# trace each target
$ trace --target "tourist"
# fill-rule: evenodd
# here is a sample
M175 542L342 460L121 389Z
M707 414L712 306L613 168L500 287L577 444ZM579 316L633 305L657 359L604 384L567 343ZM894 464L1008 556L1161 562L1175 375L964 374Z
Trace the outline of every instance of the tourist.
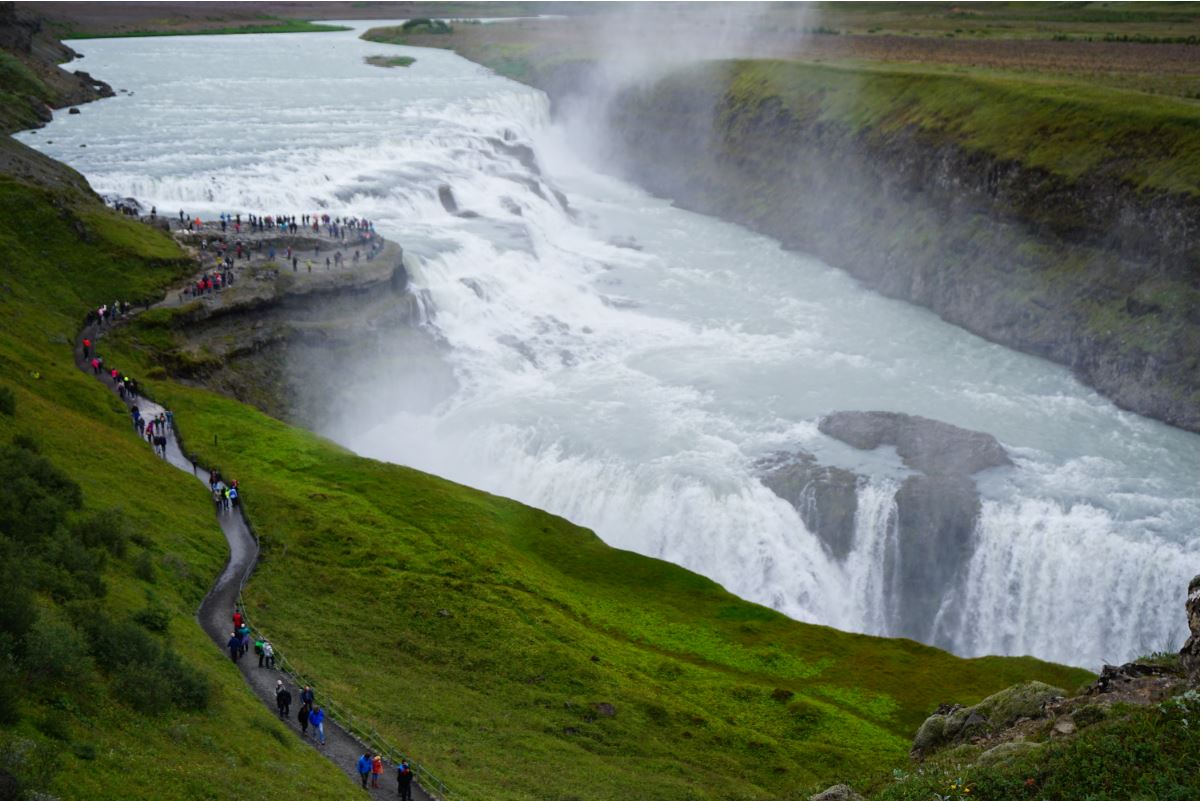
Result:
M397 769L398 794L400 795L401 801L411 801L412 797L411 792L413 777L413 773L407 760L402 759Z
M83 348L83 356L86 360L90 356L91 346L92 344L90 339L84 338L82 342Z
M379 780L382 775L384 770L382 756L377 753L372 757L371 764L371 788L379 789Z
M372 755L369 753L365 753L358 759L357 768L363 789L367 789L368 785L368 779L372 772Z
M237 631L238 634L241 638L241 650L244 655L249 650L250 644L251 631L247 623L244 621Z
M274 669L274 649L269 641L264 641L263 646L264 664L267 669Z
M312 710L315 700L315 693L309 685L305 685L301 693L300 698L303 707L309 710Z
M279 682L277 686L276 701L280 719L285 719L290 713L290 706L292 699L290 691Z
M241 655L242 643L241 639L236 631L231 634L227 646L232 661L237 662Z
M309 722L315 732L314 737L323 747L326 743L324 732L324 721L325 713L323 707L318 707L309 714Z
M299 710L297 717L298 723L300 727L302 739L307 738L307 730L309 726L309 719L310 711L308 707L302 704Z

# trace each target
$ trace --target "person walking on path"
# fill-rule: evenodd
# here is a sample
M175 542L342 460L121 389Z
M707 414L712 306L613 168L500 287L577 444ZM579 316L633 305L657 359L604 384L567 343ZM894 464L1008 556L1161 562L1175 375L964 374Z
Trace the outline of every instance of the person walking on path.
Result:
M290 706L292 701L292 697L290 692L283 684L277 685L276 699L280 720L286 719L290 712Z
M324 731L324 721L325 713L323 707L318 707L309 714L309 723L314 729L314 738L324 747L326 743Z
M358 759L357 768L363 789L368 789L368 780L372 770L372 759L370 753L365 753Z
M249 650L250 644L250 638L251 632L249 627L244 620L242 624L238 629L236 633L241 639L241 653L244 654Z
M274 669L275 656L274 655L274 649L269 641L264 640L263 645L264 666L270 670Z
M313 708L315 700L315 695L310 685L305 685L300 695L300 699L303 707L311 711Z
M84 338L82 342L83 348L83 355L86 360L90 356L91 346L92 344L90 339Z
M233 632L227 644L231 659L233 662L237 662L241 654L242 648L242 641L237 632Z
M310 711L308 707L302 704L298 713L297 719L301 730L302 739L306 738L309 725L309 719Z
M371 764L371 786L374 790L379 788L379 780L382 775L384 770L382 756L377 753L372 757Z
M398 794L402 801L412 801L412 789L413 773L407 761L403 759L397 768L397 772Z

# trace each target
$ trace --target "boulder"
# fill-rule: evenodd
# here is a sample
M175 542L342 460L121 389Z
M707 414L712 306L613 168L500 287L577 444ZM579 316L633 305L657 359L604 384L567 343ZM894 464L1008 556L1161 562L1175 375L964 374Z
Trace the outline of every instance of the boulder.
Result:
M1190 634L1179 655L1179 662L1190 683L1197 685L1199 680L1199 576L1195 576L1189 585L1187 600L1185 606L1187 615Z
M911 748L911 756L920 759L935 749L951 744L969 741L979 737L986 737L1023 719L1034 719L1042 717L1047 704L1065 696L1064 690L1036 681L1032 681L1013 686L988 697L972 707L942 707L926 720L917 732Z
M1057 720L1053 726L1051 734L1058 737L1072 735L1077 731L1077 726L1071 718L1066 716Z
M1000 744L982 753L977 760L977 765L987 767L1008 762L1019 756L1038 750L1041 746L1037 743L1022 741L1008 741Z
M883 445L893 445L907 467L931 475L967 476L988 468L1013 465L1004 449L993 436L923 417L891 412L840 411L831 414L820 420L819 429L825 434L862 450L871 450Z
M830 787L820 793L809 796L809 801L863 801L862 796L857 793L850 787L844 784L839 784Z

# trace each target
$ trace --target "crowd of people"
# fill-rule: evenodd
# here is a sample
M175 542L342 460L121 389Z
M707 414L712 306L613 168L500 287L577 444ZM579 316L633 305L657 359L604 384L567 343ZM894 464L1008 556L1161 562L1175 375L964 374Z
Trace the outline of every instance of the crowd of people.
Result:
M370 261L384 249L384 242L375 232L374 223L367 219L349 216L333 217L327 214L277 215L233 214L221 213L218 222L220 232L204 238L199 243L201 264L208 270L180 293L180 300L214 293L232 284L236 278L234 267L240 260L248 261L264 251L264 238L252 238L250 234L280 234L287 235L314 234L335 240L334 252L325 254L324 263L326 271L345 269L348 263L357 266L360 260ZM322 242L314 242L312 258L305 258L304 249L288 245L278 252L274 242L267 241L266 261L274 262L281 253L284 264L291 266L292 272L299 273L303 262L306 273L312 273L316 262L321 259ZM179 229L203 233L204 225L198 217L189 219L182 208L179 213ZM350 257L344 256L343 247L351 251ZM231 232L235 238L226 239Z
M138 436L145 439L159 456L166 458L169 436L174 428L173 412L165 409L155 414L145 415L138 403L141 393L138 382L115 367L109 367L95 350L90 334L81 339L83 359L97 378L110 380L123 401L128 404L131 422ZM260 669L276 670L276 653L273 645L263 637L253 638L248 622L240 611L235 610L232 617L233 629L226 644L231 660L236 663L254 647ZM249 247L239 239L232 247L217 239L213 245L227 269L206 273L184 292L197 296L219 290L233 283L231 250L235 257L248 258ZM327 235L344 240L348 229L369 243L368 260L383 248L369 221L302 215L300 224L318 231L319 224L326 226ZM317 704L314 689L306 684L300 692L296 719L302 739L308 739L311 728L314 744L321 748L326 746L325 709ZM209 485L218 514L229 513L239 506L240 493L237 479L226 482L217 470L210 470ZM378 788L386 767L382 754L366 752L359 758L356 766L363 788ZM115 301L89 311L85 320L86 330L107 325L131 313L131 304ZM414 772L407 760L403 759L396 765L397 794L403 801L411 801ZM274 690L280 719L290 719L293 697L283 679L278 679ZM297 228L296 217L251 217L247 221L256 231L272 226ZM236 232L240 232L242 222L239 214L231 218ZM297 256L289 246L287 252L295 271ZM232 222L228 215L222 215L222 230ZM190 229L201 225L198 219L186 221ZM333 259L341 267L342 256L340 250ZM357 263L361 253L355 248L353 259ZM206 252L211 244L205 241L201 249ZM185 216L181 209L180 220L185 223Z
M316 694L312 686L305 684L299 693L299 706L295 717L302 739L308 740L310 729L315 745L320 748L326 745L324 722L327 714L325 708L316 703ZM233 626L227 645L231 660L236 663L251 649L252 635L247 619L236 607L231 618ZM379 782L385 771L384 757L378 753L366 752L358 759L357 768L363 788L380 788ZM274 692L278 715L282 721L292 718L293 693L282 678L276 680ZM396 766L397 790L402 801L411 801L412 795L413 770L407 760L403 759ZM253 638L253 646L258 658L258 668L275 670L275 651L271 643L263 637Z
M229 513L240 506L240 496L238 480L233 478L227 485L217 470L210 470L209 477L209 484L212 497L218 514Z

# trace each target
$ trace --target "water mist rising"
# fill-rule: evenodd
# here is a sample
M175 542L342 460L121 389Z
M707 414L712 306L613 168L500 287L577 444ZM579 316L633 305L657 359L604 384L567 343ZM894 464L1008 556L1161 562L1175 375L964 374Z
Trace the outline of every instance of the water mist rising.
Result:
M924 311L865 291L846 275L742 228L678 209L583 162L571 129L552 124L546 97L441 51L413 50L419 61L405 71L381 70L361 63L374 49L351 34L323 34L321 49L295 48L285 36L96 41L81 44L94 74L137 92L58 119L31 142L80 169L98 189L198 213L332 210L372 218L382 233L402 243L429 316L422 337L397 341L387 332L321 392L331 410L323 431L365 455L393 460L549 509L596 530L608 543L680 563L798 619L887 634L895 592L885 566L899 543L895 493L908 474L890 449L860 453L819 433L815 421L834 410L878 408L921 414L996 435L1018 464L979 481L984 503L965 572L939 592L942 610L927 637L964 653L1028 653L1089 666L1130 657L1179 639L1179 592L1196 568L1198 551L1198 438L1117 410L1061 368L982 341ZM844 559L833 555L790 503L767 488L755 467L764 454L801 449L867 478L857 489L853 544ZM308 87L303 97L258 91L281 73ZM449 212L439 197L445 187L461 213ZM1141 600L1106 604L1103 596Z

